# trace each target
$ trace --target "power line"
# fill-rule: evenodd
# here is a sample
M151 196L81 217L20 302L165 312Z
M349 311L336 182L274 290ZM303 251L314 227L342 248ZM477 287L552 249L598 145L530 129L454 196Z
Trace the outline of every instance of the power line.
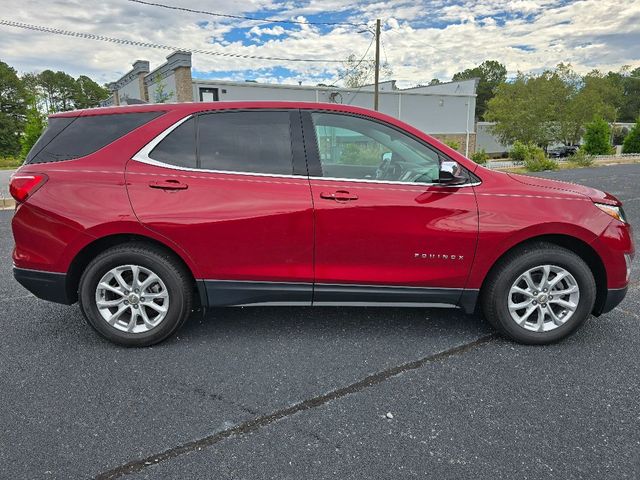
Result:
M24 29L67 36L108 42L150 48L176 51L178 50L192 53L233 58L288 62L332 63L342 63L344 60L328 59L298 58L273 57L223 52L218 52L210 50L194 49L131 40L66 30L0 19L0 25L4 25Z
M252 17L237 15L219 13L202 10L191 9L189 8L152 2L141 0L127 0L130 2L149 6L153 6L167 9L187 12L218 17L268 23L282 23L291 24L314 25L343 26L365 26L368 24L363 22L358 23L346 22L319 22L303 21Z

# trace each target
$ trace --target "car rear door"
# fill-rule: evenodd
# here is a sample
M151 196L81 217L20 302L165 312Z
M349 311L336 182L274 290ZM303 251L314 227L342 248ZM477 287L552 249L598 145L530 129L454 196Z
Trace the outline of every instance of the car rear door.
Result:
M310 304L311 300L313 273L313 212L303 147L299 110L235 110L205 112L183 119L142 149L127 165L127 185L133 208L140 222L182 248L197 266L197 276L204 281L210 305L252 304L274 302Z
M315 273L314 304L348 303L435 303L456 304L459 300L472 265L478 234L478 214L471 173L467 185L448 186L437 183L442 154L424 142L390 125L361 116L332 112L303 112L303 124L309 163L311 187L315 209Z

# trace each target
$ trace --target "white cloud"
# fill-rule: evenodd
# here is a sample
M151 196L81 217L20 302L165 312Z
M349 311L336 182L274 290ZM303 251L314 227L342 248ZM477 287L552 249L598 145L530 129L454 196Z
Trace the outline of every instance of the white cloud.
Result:
M373 23L376 17L386 19L383 33L384 55L403 86L428 81L434 77L449 79L455 72L478 64L487 58L504 62L512 75L517 71L533 72L564 62L571 63L578 71L619 69L624 64L640 65L640 0L574 0L568 3L557 0L468 0L461 5L442 0L364 2L341 0L307 0L278 4L273 0L253 0L244 2L210 1L185 0L180 6L237 15L268 15L279 18L314 19L313 15L323 14L322 19ZM351 53L361 56L371 41L370 33L357 33L362 27L336 26L329 29L311 25L258 24L254 22L230 20L145 6L121 0L90 2L79 0L3 0L3 19L134 40L192 48L264 56L344 59ZM64 70L74 75L87 74L102 82L112 81L127 71L135 59L148 59L156 67L170 52L35 32L0 26L0 59L24 72L47 69ZM337 64L279 63L261 60L238 59L195 54L192 62L198 71L247 71L245 78L254 77L263 80L315 83L324 76L337 79ZM270 74L269 67L284 66L295 73L289 78ZM247 29L232 38L228 36L238 26ZM245 45L247 38L260 44Z

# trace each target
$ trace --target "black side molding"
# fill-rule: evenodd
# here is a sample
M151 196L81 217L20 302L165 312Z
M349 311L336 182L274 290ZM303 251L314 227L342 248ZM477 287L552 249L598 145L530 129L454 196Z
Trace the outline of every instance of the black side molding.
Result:
M14 278L23 286L37 297L41 299L67 305L75 303L75 299L70 298L66 289L66 273L49 272L25 269L14 267L13 272Z
M311 305L313 287L311 283L304 283L237 281L203 280L209 307L267 304L300 304Z
M354 285L342 284L338 285L316 284L314 288L313 304L347 304L351 303L366 304L440 304L454 306L458 304L462 291L461 289L414 287L394 286Z

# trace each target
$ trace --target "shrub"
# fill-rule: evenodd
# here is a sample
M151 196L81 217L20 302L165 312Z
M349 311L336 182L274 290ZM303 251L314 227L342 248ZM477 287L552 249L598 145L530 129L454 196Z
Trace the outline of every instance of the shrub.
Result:
M17 168L21 166L23 161L19 158L15 157L0 157L0 169L7 168Z
M457 141L452 139L448 139L443 141L446 145L455 150L459 150L460 148L460 143Z
M593 121L587 124L586 123L584 138L585 142L583 148L585 153L593 155L607 155L612 153L612 148L610 142L611 134L611 130L608 123L601 117L594 117Z
M525 168L529 171L534 172L549 170L554 170L558 169L558 163L554 160L547 158L543 150L535 145L528 145L527 152L527 156L524 161Z
M486 152L485 149L481 149L471 154L471 159L476 163L482 165L486 164L488 160L489 156Z
M580 148L573 155L568 158L569 162L578 166L587 167L593 165L594 161L593 156L587 153L584 149Z
M515 141L510 152L509 156L512 161L521 163L525 161L529 155L529 145L526 144L519 141Z
M640 153L640 117L624 140L623 147L623 153Z

